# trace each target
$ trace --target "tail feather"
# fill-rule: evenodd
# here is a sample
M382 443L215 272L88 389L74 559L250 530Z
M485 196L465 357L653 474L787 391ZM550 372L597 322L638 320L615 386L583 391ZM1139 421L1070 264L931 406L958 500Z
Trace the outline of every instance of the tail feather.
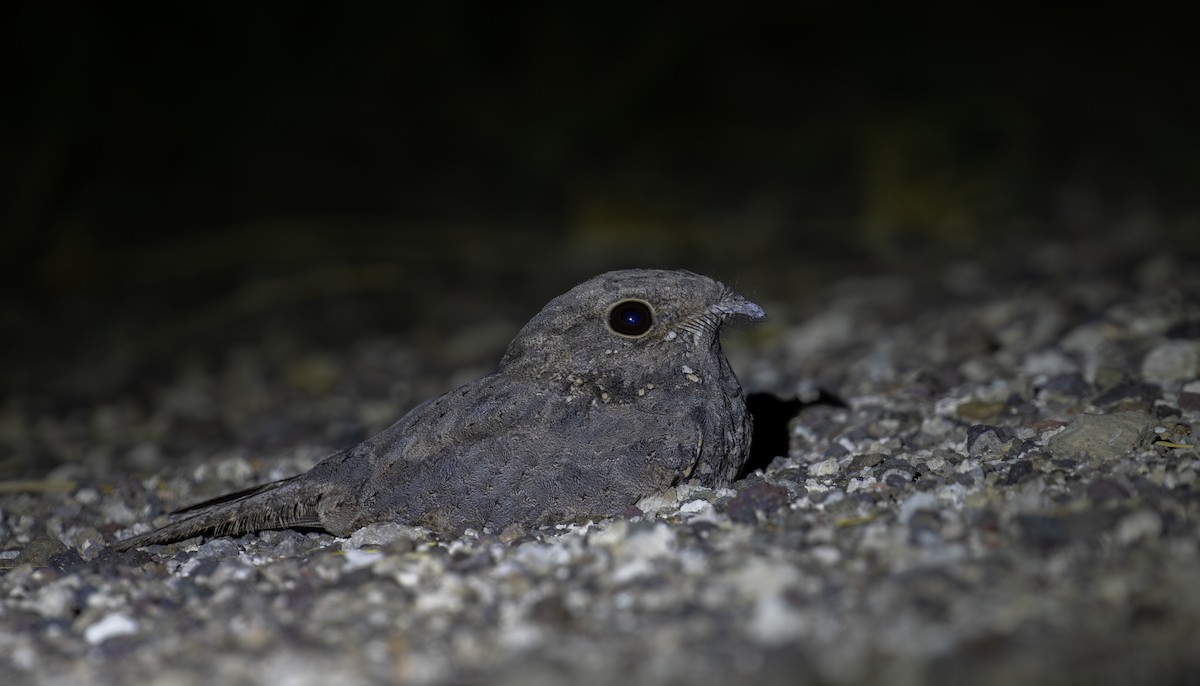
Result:
M242 501L258 494L276 490L300 478L300 475L258 485L243 490L219 496L177 509L170 513L171 516L200 512L222 504Z
M207 533L218 536L242 534L260 530L299 527L322 527L317 505L321 498L319 490L302 480L303 475L256 486L246 490L214 498L176 511L174 515L187 514L185 518L148 532L115 543L112 548L119 551L146 545L168 543Z

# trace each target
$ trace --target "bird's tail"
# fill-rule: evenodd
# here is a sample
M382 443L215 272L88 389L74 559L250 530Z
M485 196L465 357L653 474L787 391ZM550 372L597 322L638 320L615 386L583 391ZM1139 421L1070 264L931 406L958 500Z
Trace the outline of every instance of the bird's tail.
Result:
M115 550L128 550L140 546L173 542L206 533L217 536L242 534L261 530L300 527L321 527L317 505L321 496L320 491L312 481L301 475L261 485L242 491L225 495L184 508L173 513L185 517L158 529L122 540L110 546Z

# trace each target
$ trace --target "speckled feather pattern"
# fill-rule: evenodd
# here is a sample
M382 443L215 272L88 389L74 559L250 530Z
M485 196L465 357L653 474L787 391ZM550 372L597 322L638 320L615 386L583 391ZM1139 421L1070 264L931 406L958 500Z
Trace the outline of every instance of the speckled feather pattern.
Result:
M273 528L316 527L342 537L372 522L391 521L424 526L448 536L469 527L499 530L513 523L534 525L621 514L641 498L690 480L712 487L729 484L749 450L750 420L740 385L720 347L719 328L729 318L763 319L763 310L710 278L683 271L625 270L599 275L549 302L513 339L496 372L424 403L375 437L328 457L307 473L187 508L173 524L117 543L119 549L168 542L201 534L228 535ZM607 323L614 304L631 300L647 304L654 316L648 330L637 336L619 335Z

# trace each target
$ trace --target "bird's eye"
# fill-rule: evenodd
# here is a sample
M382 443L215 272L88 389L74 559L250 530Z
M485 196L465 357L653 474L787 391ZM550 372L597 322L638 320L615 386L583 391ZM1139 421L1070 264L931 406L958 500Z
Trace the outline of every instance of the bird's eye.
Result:
M640 300L623 300L612 306L608 313L608 325L611 330L621 336L634 337L641 337L650 329L653 323L653 313L648 303Z

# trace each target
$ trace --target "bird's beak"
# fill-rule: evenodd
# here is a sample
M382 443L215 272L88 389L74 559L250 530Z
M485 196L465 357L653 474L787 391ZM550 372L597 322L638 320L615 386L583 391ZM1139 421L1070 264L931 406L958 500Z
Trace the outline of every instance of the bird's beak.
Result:
M735 317L741 317L753 321L761 321L767 317L766 313L759 305L735 293L730 293L719 302L709 308L710 312L720 315L724 319Z

